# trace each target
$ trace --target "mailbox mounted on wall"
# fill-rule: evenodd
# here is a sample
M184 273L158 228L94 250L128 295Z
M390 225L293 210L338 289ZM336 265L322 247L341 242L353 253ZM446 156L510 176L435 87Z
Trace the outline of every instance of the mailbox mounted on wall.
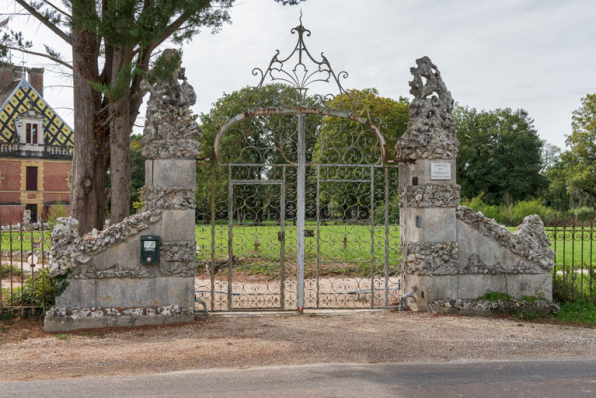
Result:
M155 235L141 235L141 263L159 263L159 251L160 237Z

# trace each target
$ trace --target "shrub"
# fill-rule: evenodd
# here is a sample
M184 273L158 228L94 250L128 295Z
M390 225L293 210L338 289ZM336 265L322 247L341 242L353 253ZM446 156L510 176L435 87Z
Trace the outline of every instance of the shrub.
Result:
M544 205L537 199L536 200L522 201L517 202L513 207L513 215L512 219L513 225L517 225L521 224L526 216L537 214L545 223L550 221L552 210Z
M590 325L596 325L596 302L586 299L582 299L572 302L566 302L561 304L561 309L558 315L558 320L566 322L577 322Z
M496 302L500 300L509 301L513 300L513 297L506 293L491 291L493 290L489 290L483 295L478 297L477 299L480 300L484 300L494 302Z
M54 228L57 222L58 218L64 217L68 217L69 213L67 208L59 198L57 202L51 207L46 221L49 225L51 230Z
M44 302L46 307L48 307L55 304L56 297L60 295L68 285L66 278L68 274L55 278L49 278L49 269L43 268L27 279L23 287L19 286L13 288L11 296L9 288L2 289L3 302L7 305L21 305L22 302L25 306L35 306L40 307Z
M0 271L2 278L8 278L12 275L13 277L17 276L21 277L22 273L20 268L14 265L6 264L2 264L0 270Z

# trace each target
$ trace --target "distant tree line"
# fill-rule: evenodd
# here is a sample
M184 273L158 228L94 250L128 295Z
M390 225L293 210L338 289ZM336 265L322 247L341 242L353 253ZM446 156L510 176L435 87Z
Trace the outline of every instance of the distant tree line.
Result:
M580 107L572 114L572 129L566 140L567 148L563 150L540 139L532 119L527 111L510 109L480 110L466 106L457 106L454 114L460 146L457 161L457 179L461 187L462 202L505 224L519 224L525 215L536 213L548 221L556 210L566 217L590 218L596 202L596 93L583 98ZM251 120L239 125L238 129L252 129L256 134L245 134L240 141L232 134L223 141L221 156L230 159L244 157L246 162L284 163L279 154L269 150L246 151L246 145L264 148L273 145L269 141L276 136L269 133L278 128L293 130L295 126L294 118L277 116L266 122ZM406 131L409 102L402 97L397 101L379 96L377 89L352 90L352 92L370 113L371 120L384 120L383 131L388 148L393 148L397 139ZM210 112L201 115L199 120L203 130L203 157L209 158L219 121L242 112L241 108L251 101L247 96L247 88L224 96L216 102ZM318 118L309 118L308 123L320 124L309 130L318 132L318 140L324 140L327 146L342 151L349 150L350 141L345 132L362 128L355 122L343 122L336 118ZM140 153L139 137L132 136L131 141L132 178L131 196L140 208L139 188L144 184L144 159ZM362 187L354 183L351 195L336 193L334 187L321 184L321 196L329 205L330 212L339 203L355 203L360 200ZM204 207L209 205L211 177L208 168L199 168L197 176L197 204ZM267 167L246 169L247 178L264 178L279 172ZM312 141L309 145L314 148L310 156L325 164L333 152L322 152L321 143ZM217 170L217 192L223 204L227 199L225 187L218 187L226 181L221 170ZM282 93L287 89L280 85L272 85L265 89L271 99L271 93ZM364 150L376 151L371 141L365 141ZM295 147L294 137L285 143L286 147ZM374 200L382 205L382 197ZM311 98L312 105L316 107L316 100ZM290 193L285 200L293 200ZM287 176L289 182L296 176Z

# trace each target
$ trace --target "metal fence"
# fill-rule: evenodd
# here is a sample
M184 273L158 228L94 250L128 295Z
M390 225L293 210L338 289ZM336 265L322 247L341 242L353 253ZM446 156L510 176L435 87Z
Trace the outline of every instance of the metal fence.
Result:
M24 316L45 311L51 304L53 286L49 278L49 250L51 243L51 230L48 224L40 222L23 225L23 223L3 225L0 219L1 267L0 272L0 284L1 288L0 303L0 318L7 314Z
M596 221L593 213L590 218L586 220L569 219L561 220L555 216L553 220L547 227L547 233L553 249L556 253L556 265L553 271L553 288L554 298L559 301L568 300L575 300L583 298L592 299L596 298L596 231L595 227Z
M40 222L27 225L17 224L3 225L0 219L1 266L0 277L1 294L0 299L0 319L3 314L23 315L43 312L52 305L53 287L48 277L51 239L51 230L50 225ZM556 253L556 265L553 271L553 291L555 300L596 299L596 219L592 217L586 220L560 220L555 217L547 226L547 233L553 249ZM197 245L204 243L199 233L197 234ZM392 238L399 242L399 235ZM198 265L202 264L199 257Z

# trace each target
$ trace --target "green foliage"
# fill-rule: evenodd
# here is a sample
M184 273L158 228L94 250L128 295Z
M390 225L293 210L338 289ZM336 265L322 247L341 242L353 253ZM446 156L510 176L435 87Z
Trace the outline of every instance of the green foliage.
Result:
M142 74L141 70L137 69L135 64L131 63L123 66L116 74L116 79L114 83L107 84L98 82L89 82L93 89L103 94L112 102L116 102L123 98L130 89L131 82L135 75Z
M484 193L470 199L463 199L462 204L475 210L483 213L487 218L493 219L501 224L509 226L515 226L520 225L527 216L536 214L540 216L542 220L546 223L552 220L554 213L551 209L543 205L540 200L536 199L524 201L519 201L513 204L489 205L483 202Z
M457 106L454 113L458 129L457 136L460 142L460 146L457 161L457 176L462 189L462 197L471 198L484 193L484 201L491 205L527 200L538 197L547 186L547 178L540 173L543 168L542 153L543 143L540 139L531 119L526 111L522 109L513 112L510 108L487 111L478 111L473 108Z
M20 268L14 265L6 264L1 264L0 268L0 272L3 279L10 278L11 276L14 277L21 277L22 273Z
M65 341L70 339L70 335L65 333L61 334L56 334L55 336L57 339Z
M573 301L585 297L596 297L596 268L593 267L589 272L589 265L585 263L585 272L578 272L581 268L576 265L565 267L564 274L560 270L555 276L553 286L553 299L560 302Z
M506 293L491 291L493 290L487 290L487 292L483 295L478 297L477 299L480 300L484 300L492 302L496 302L500 300L505 301L509 301L513 300L513 297Z
M19 286L12 289L12 295L9 288L2 289L3 301L5 305L20 305L41 307L44 303L46 308L55 304L55 299L65 290L68 285L66 279L69 272L65 275L54 278L49 278L49 269L42 268L27 279L23 287Z
M585 299L581 299L581 300L565 302L560 305L561 309L557 316L558 321L577 323L588 325L596 325L596 301Z
M57 219L64 217L68 217L69 215L68 207L63 203L59 197L58 201L51 207L46 221L49 225L52 230L57 223Z
M153 64L153 68L145 74L144 78L150 82L165 82L171 78L181 65L182 59L182 51L171 52L169 51L160 55Z

